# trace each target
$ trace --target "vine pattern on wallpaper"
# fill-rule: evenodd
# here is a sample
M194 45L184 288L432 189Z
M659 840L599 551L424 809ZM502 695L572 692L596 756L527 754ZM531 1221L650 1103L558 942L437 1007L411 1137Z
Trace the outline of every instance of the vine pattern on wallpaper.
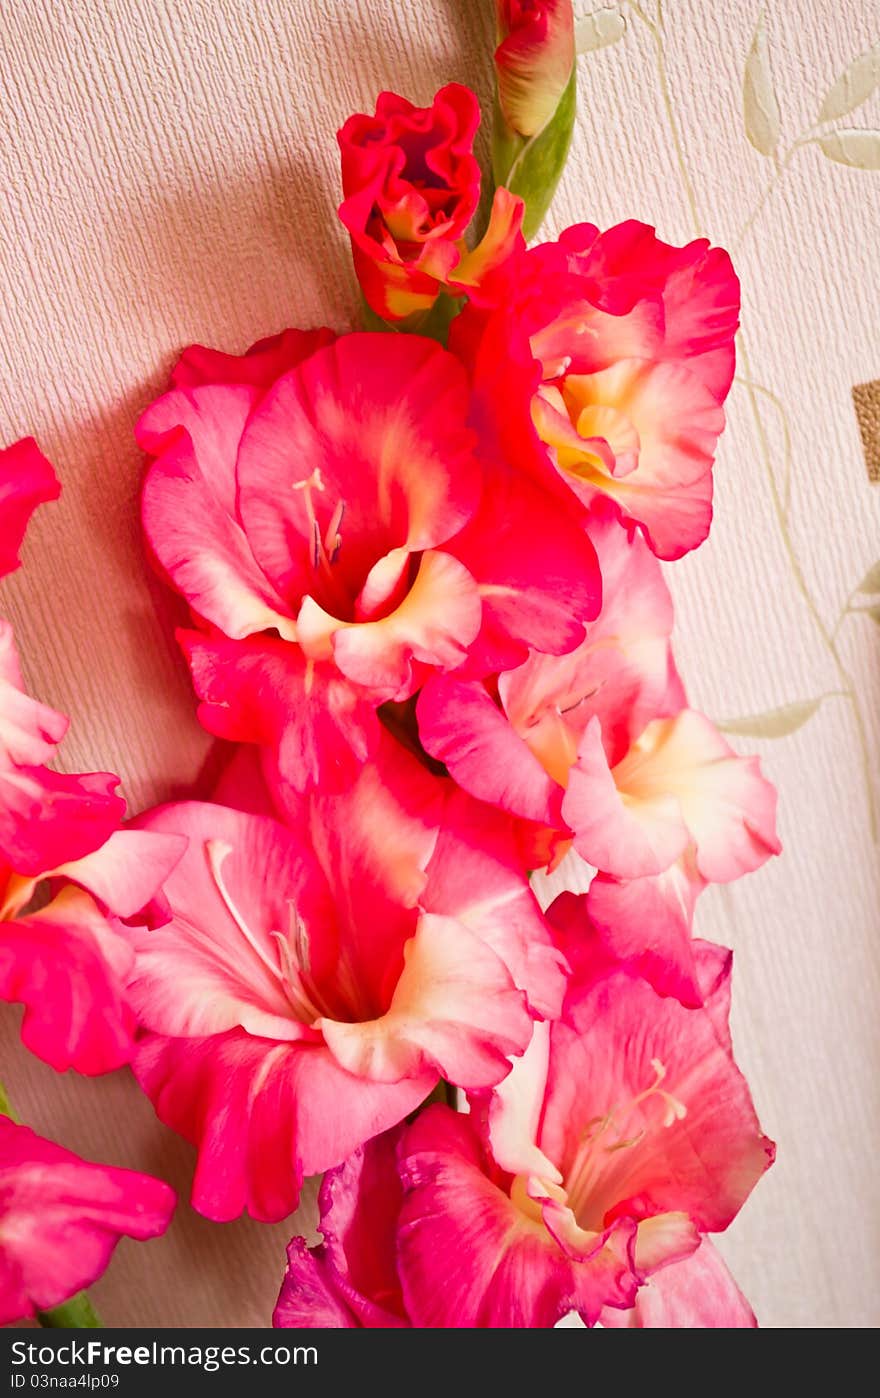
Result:
M877 797L865 720L857 687L843 659L838 636L847 618L864 616L880 626L880 561L876 562L848 594L832 627L826 623L803 565L791 526L792 470L792 434L787 410L780 397L753 376L747 339L741 329L737 338L740 371L734 381L745 394L759 443L761 464L788 564L819 641L831 659L839 685L835 689L756 714L720 721L719 726L734 735L783 739L805 724L828 699L843 699L850 709L860 750L871 835L875 843L879 839ZM850 125L848 120L880 87L880 45L853 58L820 99L815 123L792 139L783 150L783 117L773 78L772 55L762 10L744 66L743 95L744 135L773 168L766 185L731 245L733 254L739 253L766 205L787 174L797 153L812 144L831 162L867 171L880 170L880 130ZM669 82L666 57L667 20L662 0L654 0L650 8L636 0L621 0L620 5L604 7L582 16L577 23L578 52L589 53L625 38L628 18L648 31L653 42L657 83L668 123L677 166L695 237L707 237L694 183L689 170L681 128ZM776 468L767 414L775 416L783 443L781 469Z

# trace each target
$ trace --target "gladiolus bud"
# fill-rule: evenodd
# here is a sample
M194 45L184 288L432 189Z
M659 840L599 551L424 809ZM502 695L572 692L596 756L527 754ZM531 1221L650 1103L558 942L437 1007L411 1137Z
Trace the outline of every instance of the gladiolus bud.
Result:
M495 54L497 89L496 117L493 138L493 172L496 183L523 197L526 205L524 232L528 239L537 232L549 206L565 164L572 133L575 108L575 65L574 24L571 0L496 0L498 44Z

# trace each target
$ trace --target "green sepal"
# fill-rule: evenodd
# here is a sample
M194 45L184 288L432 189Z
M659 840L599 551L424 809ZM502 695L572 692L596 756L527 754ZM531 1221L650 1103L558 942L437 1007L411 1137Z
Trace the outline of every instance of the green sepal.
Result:
M453 297L441 291L430 310L415 313L399 321L387 321L376 313L362 296L362 312L364 328L369 331L416 334L433 339L445 347L451 323L464 303L463 298Z
M553 117L542 130L530 139L522 137L507 125L496 96L492 150L492 167L495 187L504 187L525 200L523 232L528 243L537 233L549 208L565 166L572 138L576 111L576 93L577 81L575 65Z
M45 1313L38 1313L37 1318L42 1328L102 1328L102 1323L86 1292L80 1292L64 1303Z

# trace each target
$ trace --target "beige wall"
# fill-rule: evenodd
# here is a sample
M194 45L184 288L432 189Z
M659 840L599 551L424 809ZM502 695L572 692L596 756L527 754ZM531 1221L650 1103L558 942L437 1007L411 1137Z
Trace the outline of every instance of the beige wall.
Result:
M667 0L662 31L621 3L628 27L618 43L580 57L581 119L553 224L641 217L672 241L703 231L735 251L744 289L745 379L734 388L717 471L717 518L709 544L669 572L678 604L678 655L694 701L717 719L745 719L830 694L795 732L737 739L743 751L759 751L780 791L784 857L732 890L710 890L700 910L700 931L736 946L735 1039L767 1129L779 1142L779 1159L722 1244L765 1326L866 1326L878 1323L880 852L870 826L880 764L878 628L870 616L848 614L832 636L842 604L880 552L880 498L869 483L851 398L852 385L880 378L880 173L835 164L817 144L801 143L834 77L880 37L880 11L863 0L769 0L765 38L776 103L757 80L764 118L779 109L777 161L752 147L743 129L742 78L759 0ZM235 350L287 323L351 325L357 303L337 223L336 127L388 85L421 102L451 77L485 90L489 0L66 0L6 0L0 20L0 441L34 432L61 472L65 498L34 521L23 572L3 586L2 612L13 615L33 690L74 716L66 762L120 771L133 808L187 789L208 748L194 721L186 678L169 633L173 612L140 562L135 506L139 467L130 428L184 343L197 339ZM280 1277L287 1226L208 1225L183 1208L165 1241L124 1247L95 1293L109 1323L265 1323ZM1 1012L2 1074L29 1121L86 1154L154 1169L186 1188L191 1153L159 1126L126 1074L95 1082L59 1079L16 1047L17 1011ZM880 128L880 92L838 125ZM806 711L745 725L785 730Z

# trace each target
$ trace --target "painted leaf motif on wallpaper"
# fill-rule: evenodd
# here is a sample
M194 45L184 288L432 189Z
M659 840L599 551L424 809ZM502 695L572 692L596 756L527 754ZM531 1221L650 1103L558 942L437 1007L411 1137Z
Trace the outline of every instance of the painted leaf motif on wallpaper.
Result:
M880 48L874 48L856 58L836 80L825 95L818 116L820 122L835 120L849 114L868 99L880 84Z
M819 138L818 143L826 157L833 161L850 167L868 170L880 170L880 130L840 129Z
M780 112L774 87L763 14L759 18L745 68L743 88L743 105L746 133L750 142L762 155L772 156L778 142L780 130Z
M719 722L717 726L724 732L747 737L780 738L793 733L809 720L823 701L824 696L814 699L793 702L756 715Z
M578 54L591 52L619 41L626 33L626 19L615 9L605 7L576 20L575 31L575 47Z
M856 589L859 593L870 595L880 594L880 559L868 569L868 570L858 585Z

